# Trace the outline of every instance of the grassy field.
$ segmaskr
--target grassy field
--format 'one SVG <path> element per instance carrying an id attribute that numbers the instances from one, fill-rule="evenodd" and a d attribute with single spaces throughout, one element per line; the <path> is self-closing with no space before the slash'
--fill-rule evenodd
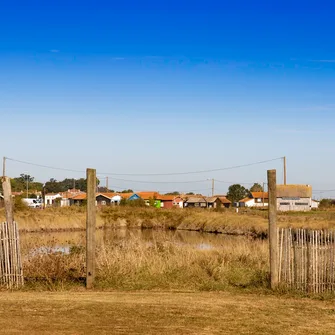
<path id="1" fill-rule="evenodd" d="M 223 292 L 219 293 L 203 292 L 94 292 L 78 292 L 57 292 L 53 293 L 39 292 L 2 292 L 0 296 L 0 333 L 9 334 L 21 333 L 38 334 L 170 334 L 267 334 L 275 335 L 290 334 L 294 335 L 303 334 L 335 334 L 335 311 L 333 301 L 324 301 L 272 296 Z"/>
<path id="2" fill-rule="evenodd" d="M 224 210 L 220 211 L 210 210 L 184 209 L 166 209 L 123 207 L 118 206 L 116 207 L 108 207 L 98 210 L 97 217 L 97 228 L 109 227 L 114 228 L 120 227 L 147 228 L 180 229 L 233 234 L 241 234 L 259 237 L 267 237 L 267 211 L 246 209 L 240 210 L 238 214 L 232 210 Z M 43 210 L 30 209 L 28 208 L 16 211 L 15 216 L 21 230 L 30 231 L 71 230 L 76 230 L 85 229 L 86 216 L 84 207 L 73 207 L 64 208 L 50 208 Z M 292 213 L 278 213 L 278 226 L 283 227 L 321 229 L 330 229 L 335 228 L 335 211 L 317 211 Z M 4 211 L 0 209 L 0 220 L 5 220 Z"/>

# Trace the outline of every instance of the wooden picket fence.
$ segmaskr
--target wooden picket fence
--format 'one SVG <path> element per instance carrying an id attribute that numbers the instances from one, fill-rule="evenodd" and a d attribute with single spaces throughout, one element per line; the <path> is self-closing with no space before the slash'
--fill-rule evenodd
<path id="1" fill-rule="evenodd" d="M 24 285 L 24 281 L 23 272 L 21 260 L 20 245 L 18 226 L 16 222 L 13 222 L 13 224 L 8 224 L 5 222 L 0 223 L 0 285 L 9 288 L 17 288 Z"/>
<path id="2" fill-rule="evenodd" d="M 279 284 L 290 288 L 312 293 L 321 293 L 335 290 L 335 231 L 327 230 L 312 230 L 300 229 L 280 228 L 278 231 L 278 274 Z"/>

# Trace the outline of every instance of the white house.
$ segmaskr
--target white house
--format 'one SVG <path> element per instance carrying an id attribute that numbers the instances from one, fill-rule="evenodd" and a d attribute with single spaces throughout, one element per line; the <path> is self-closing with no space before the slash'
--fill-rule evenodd
<path id="1" fill-rule="evenodd" d="M 239 207 L 267 207 L 268 205 L 268 192 L 251 192 L 250 197 L 248 197 L 239 201 Z"/>
<path id="2" fill-rule="evenodd" d="M 62 196 L 62 195 L 58 193 L 47 193 L 49 194 L 45 194 L 45 206 L 51 206 L 55 203 L 56 199 L 60 198 L 61 200 Z"/>

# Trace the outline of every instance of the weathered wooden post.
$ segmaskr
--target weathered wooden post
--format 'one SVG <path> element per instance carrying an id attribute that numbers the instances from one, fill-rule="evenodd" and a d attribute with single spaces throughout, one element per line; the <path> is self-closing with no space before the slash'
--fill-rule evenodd
<path id="1" fill-rule="evenodd" d="M 94 286 L 95 268 L 95 238 L 96 216 L 96 169 L 87 169 L 87 204 L 86 227 L 86 288 L 90 289 Z"/>
<path id="2" fill-rule="evenodd" d="M 268 216 L 269 224 L 269 240 L 270 262 L 270 268 L 271 288 L 274 289 L 278 284 L 278 259 L 277 255 L 278 251 L 277 246 L 277 207 L 276 184 L 276 170 L 268 170 L 267 173 L 268 182 L 269 202 Z"/>
<path id="3" fill-rule="evenodd" d="M 4 197 L 5 211 L 6 218 L 6 222 L 10 225 L 12 225 L 14 220 L 13 217 L 13 209 L 12 194 L 11 189 L 10 178 L 5 176 L 3 176 L 2 179 L 2 185 Z"/>

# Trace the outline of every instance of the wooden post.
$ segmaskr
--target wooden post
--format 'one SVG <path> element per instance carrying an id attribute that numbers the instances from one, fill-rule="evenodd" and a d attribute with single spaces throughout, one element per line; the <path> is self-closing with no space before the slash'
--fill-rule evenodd
<path id="1" fill-rule="evenodd" d="M 87 196 L 86 235 L 86 288 L 90 289 L 94 286 L 95 268 L 95 238 L 96 216 L 96 169 L 87 169 Z"/>
<path id="2" fill-rule="evenodd" d="M 286 160 L 286 156 L 283 157 L 284 171 L 284 185 L 288 184 L 287 183 L 287 173 Z"/>
<path id="3" fill-rule="evenodd" d="M 10 179 L 11 178 L 3 176 L 5 177 L 2 177 L 2 184 L 4 196 L 5 210 L 6 218 L 6 222 L 11 225 L 11 223 L 12 225 L 14 220 L 13 217 L 13 206 L 11 188 Z"/>
<path id="4" fill-rule="evenodd" d="M 276 184 L 276 170 L 267 170 L 268 183 L 269 201 L 268 207 L 269 206 L 268 214 L 269 226 L 269 238 L 270 260 L 270 268 L 271 288 L 274 289 L 278 284 L 278 273 L 277 240 L 277 223 L 276 225 L 277 217 L 277 207 Z"/>

